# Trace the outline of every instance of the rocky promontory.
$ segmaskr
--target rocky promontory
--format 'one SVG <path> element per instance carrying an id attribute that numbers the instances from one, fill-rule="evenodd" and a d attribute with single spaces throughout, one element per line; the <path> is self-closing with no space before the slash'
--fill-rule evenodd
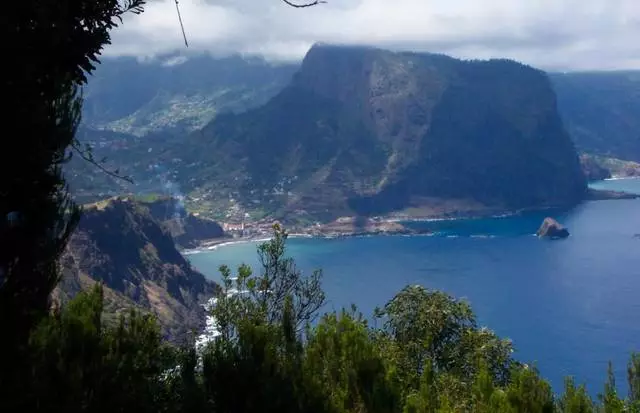
<path id="1" fill-rule="evenodd" d="M 204 326 L 205 316 L 202 304 L 216 292 L 217 286 L 194 269 L 178 250 L 169 230 L 154 218 L 145 205 L 128 198 L 115 198 L 86 206 L 80 222 L 70 241 L 61 262 L 63 269 L 63 278 L 54 296 L 63 303 L 80 291 L 89 288 L 96 283 L 103 283 L 105 298 L 105 316 L 108 320 L 131 308 L 154 314 L 158 317 L 164 336 L 172 341 L 183 342 L 193 329 L 199 330 Z"/>
<path id="2" fill-rule="evenodd" d="M 358 217 L 341 217 L 327 224 L 319 224 L 305 230 L 304 235 L 322 237 L 338 237 L 368 235 L 387 235 L 410 234 L 415 234 L 416 232 L 398 222 L 374 218 Z"/>
<path id="3" fill-rule="evenodd" d="M 176 197 L 157 197 L 159 198 L 140 202 L 143 205 L 148 209 L 152 217 L 163 225 L 170 233 L 178 247 L 182 249 L 191 249 L 196 248 L 209 241 L 225 238 L 227 237 L 221 225 L 217 222 L 212 220 L 187 211 L 181 199 Z"/>
<path id="4" fill-rule="evenodd" d="M 542 238 L 557 239 L 561 239 L 569 237 L 570 234 L 568 230 L 557 221 L 550 217 L 546 217 L 541 226 L 537 232 L 537 235 Z"/>

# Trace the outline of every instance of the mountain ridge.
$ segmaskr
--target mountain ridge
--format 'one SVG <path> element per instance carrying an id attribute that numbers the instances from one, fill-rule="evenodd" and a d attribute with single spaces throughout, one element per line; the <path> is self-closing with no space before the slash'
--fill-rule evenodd
<path id="1" fill-rule="evenodd" d="M 141 136 L 156 132 L 179 134 L 200 128 L 221 112 L 246 110 L 264 103 L 284 86 L 294 71 L 296 66 L 284 64 L 273 64 L 258 58 L 247 58 L 236 55 L 218 58 L 205 54 L 192 54 L 188 56 L 162 56 L 145 62 L 131 57 L 105 58 L 92 77 L 84 92 L 83 119 L 86 126 L 94 129 L 107 130 Z"/>
<path id="2" fill-rule="evenodd" d="M 191 135 L 188 146 L 200 149 L 184 156 L 187 161 L 212 166 L 200 153 L 217 153 L 216 169 L 236 170 L 236 177 L 245 176 L 237 190 L 247 196 L 259 192 L 281 192 L 257 201 L 282 207 L 284 213 L 302 209 L 315 216 L 334 208 L 328 215 L 348 213 L 359 215 L 388 213 L 411 205 L 413 197 L 468 198 L 492 206 L 504 203 L 505 209 L 577 202 L 587 190 L 580 171 L 578 157 L 557 113 L 555 95 L 544 72 L 510 61 L 466 62 L 439 55 L 391 52 L 379 49 L 332 46 L 314 46 L 306 56 L 300 70 L 286 88 L 263 106 L 244 113 L 219 116 L 201 131 Z M 532 182 L 532 188 L 524 189 L 515 185 L 501 188 L 488 178 L 518 174 Z M 533 173 L 522 168 L 524 160 L 536 162 L 538 169 Z M 491 174 L 472 183 L 469 176 L 491 169 Z"/>
<path id="3" fill-rule="evenodd" d="M 105 145 L 95 151 L 109 158 L 113 168 L 133 176 L 136 184 L 129 186 L 107 178 L 90 180 L 85 167 L 78 168 L 76 160 L 72 182 L 79 199 L 83 202 L 127 192 L 138 193 L 163 192 L 167 182 L 184 190 L 189 207 L 221 219 L 230 208 L 240 207 L 250 212 L 252 217 L 286 214 L 290 211 L 304 210 L 307 205 L 316 203 L 318 197 L 334 198 L 346 189 L 339 185 L 319 186 L 313 183 L 324 181 L 345 163 L 352 162 L 368 168 L 376 164 L 376 171 L 358 171 L 370 176 L 376 174 L 392 178 L 420 154 L 411 138 L 422 134 L 421 126 L 407 122 L 405 118 L 418 118 L 431 110 L 425 96 L 412 97 L 414 104 L 401 105 L 398 98 L 411 91 L 412 79 L 408 76 L 397 76 L 396 94 L 375 95 L 383 89 L 385 78 L 371 89 L 373 104 L 345 110 L 344 101 L 346 95 L 363 100 L 354 90 L 362 85 L 347 76 L 354 63 L 345 57 L 331 62 L 341 69 L 332 71 L 322 66 L 321 59 L 315 61 L 322 70 L 289 76 L 299 85 L 324 76 L 323 85 L 309 91 L 313 98 L 305 99 L 307 106 L 316 105 L 316 111 L 334 119 L 322 125 L 330 134 L 318 133 L 317 140 L 331 139 L 332 128 L 351 128 L 355 137 L 368 134 L 367 128 L 376 127 L 377 142 L 354 138 L 350 148 L 327 157 L 318 147 L 303 148 L 282 146 L 280 140 L 271 140 L 274 150 L 271 156 L 248 156 L 243 144 L 230 142 L 220 145 L 205 138 L 213 124 L 193 132 L 190 137 L 174 136 L 171 129 L 145 137 L 117 138 L 127 147 L 119 150 L 110 139 L 93 139 L 94 144 Z M 615 85 L 621 76 L 640 76 L 640 72 L 610 72 L 597 74 L 573 73 L 565 74 L 547 73 L 557 94 L 557 107 L 577 148 L 583 153 L 599 157 L 629 159 L 634 158 L 633 138 L 621 133 L 624 129 L 624 119 L 630 119 L 631 114 L 622 103 L 635 95 Z M 284 115 L 279 125 L 267 125 L 274 112 L 263 104 L 252 104 L 252 118 L 242 117 L 244 112 L 215 114 L 220 121 L 216 126 L 225 125 L 221 133 L 240 134 L 260 118 L 274 137 L 286 130 L 295 135 L 303 123 L 315 121 L 313 112 L 309 111 L 307 120 L 296 119 L 301 104 L 295 92 L 281 97 L 282 90 L 275 88 L 273 93 L 294 116 L 289 116 L 284 126 Z M 604 111 L 620 114 L 615 122 L 607 122 L 612 132 L 606 135 L 583 122 L 599 118 L 599 111 L 581 112 L 580 106 L 594 107 L 610 82 L 614 83 L 611 110 L 600 105 Z M 306 149 L 316 152 L 323 161 L 313 167 L 314 173 L 302 186 L 315 187 L 313 191 L 292 184 L 302 159 L 311 166 L 317 161 L 311 156 L 304 157 Z M 342 181 L 359 179 L 358 188 L 348 190 L 372 195 L 389 181 L 360 179 L 357 175 L 345 174 Z M 454 65 L 457 60 L 443 55 L 387 52 L 389 56 L 422 56 L 426 59 L 437 60 L 443 65 Z M 468 61 L 474 68 L 500 65 L 528 69 L 526 65 L 504 59 L 489 61 Z M 437 98 L 437 87 L 446 85 L 437 71 L 423 72 L 422 79 L 431 76 L 432 105 Z M 364 60 L 385 51 L 376 48 L 341 47 L 347 54 L 364 55 Z M 373 162 L 363 162 L 356 152 L 363 147 L 385 164 L 384 168 Z M 379 117 L 366 118 L 365 108 L 376 110 L 382 106 L 391 110 Z M 343 96 L 337 103 L 326 96 L 336 86 Z M 273 153 L 284 159 L 275 173 L 271 173 Z M 348 203 L 326 218 L 354 212 Z M 235 124 L 224 120 L 240 116 L 247 125 Z M 408 137 L 389 144 L 394 134 Z M 316 66 L 309 58 L 318 58 L 318 53 L 306 58 L 308 66 Z M 402 65 L 395 65 L 399 72 L 412 73 Z M 191 75 L 194 85 L 204 80 Z M 219 150 L 221 151 L 204 158 L 203 153 Z M 579 80 L 595 77 L 601 79 L 596 82 Z M 264 191 L 280 194 L 265 198 Z M 481 84 L 487 70 L 478 75 Z M 294 194 L 283 202 L 285 192 Z M 506 86 L 516 92 L 518 84 Z M 127 155 L 122 152 L 135 153 L 135 159 Z M 508 116 L 516 119 L 513 110 Z M 268 176 L 277 176 L 275 183 Z M 579 106 L 571 109 L 576 100 Z M 320 49 L 331 50 L 331 45 Z M 596 141 L 589 136 L 598 136 Z"/>

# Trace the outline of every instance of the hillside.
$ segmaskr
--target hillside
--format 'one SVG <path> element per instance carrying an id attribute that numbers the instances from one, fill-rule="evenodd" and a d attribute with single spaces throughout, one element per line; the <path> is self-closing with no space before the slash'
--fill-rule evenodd
<path id="1" fill-rule="evenodd" d="M 186 56 L 166 56 L 144 61 L 133 58 L 105 58 L 86 88 L 84 92 L 83 120 L 86 126 L 95 129 L 102 129 L 142 136 L 154 132 L 167 132 L 180 133 L 202 127 L 218 113 L 228 111 L 241 111 L 261 105 L 278 92 L 286 85 L 295 70 L 295 66 L 285 65 L 273 65 L 260 59 L 247 59 L 237 56 L 218 58 L 205 54 Z"/>
<path id="2" fill-rule="evenodd" d="M 126 193 L 162 192 L 172 181 L 171 171 L 174 159 L 153 169 L 155 151 L 181 142 L 184 135 L 207 124 L 219 113 L 238 112 L 262 105 L 281 90 L 289 81 L 297 66 L 284 64 L 274 65 L 260 59 L 247 59 L 237 56 L 218 58 L 205 54 L 187 56 L 166 56 L 144 61 L 132 58 L 104 58 L 84 90 L 83 123 L 77 134 L 79 141 L 92 146 L 96 159 L 107 159 L 105 167 L 135 179 L 133 184 L 111 178 L 77 156 L 64 168 L 77 202 L 86 203 Z"/>
<path id="3" fill-rule="evenodd" d="M 220 224 L 212 220 L 198 216 L 187 211 L 182 200 L 174 197 L 160 197 L 147 200 L 143 199 L 139 200 L 140 204 L 146 207 L 153 218 L 164 226 L 169 232 L 177 246 L 185 249 L 198 247 L 202 242 L 225 237 L 226 235 Z"/>
<path id="4" fill-rule="evenodd" d="M 220 116 L 202 130 L 191 135 L 186 144 L 166 150 L 166 157 L 178 154 L 189 168 L 178 168 L 179 182 L 189 182 L 190 188 L 209 188 L 211 193 L 231 191 L 249 208 L 265 209 L 276 216 L 309 215 L 314 218 L 328 219 L 341 215 L 371 215 L 418 208 L 445 200 L 457 200 L 457 209 L 507 209 L 576 203 L 584 196 L 585 186 L 577 155 L 557 113 L 556 98 L 546 75 L 538 70 L 510 61 L 501 60 L 465 62 L 438 55 L 390 52 L 378 49 L 319 45 L 311 48 L 291 84 L 264 106 L 243 113 Z"/>
<path id="5" fill-rule="evenodd" d="M 157 314 L 165 336 L 175 341 L 185 340 L 192 330 L 199 331 L 204 324 L 204 311 L 201 304 L 215 293 L 216 286 L 205 279 L 203 275 L 194 270 L 178 251 L 169 232 L 153 219 L 148 209 L 140 204 L 126 199 L 113 199 L 86 208 L 80 223 L 72 237 L 62 261 L 64 276 L 56 295 L 64 301 L 79 291 L 87 288 L 97 282 L 104 282 L 107 303 L 106 314 L 111 318 L 121 311 L 134 307 Z"/>
<path id="6" fill-rule="evenodd" d="M 623 160 L 640 162 L 640 71 L 633 72 L 604 72 L 551 74 L 550 76 L 557 94 L 559 109 L 568 130 L 578 149 L 583 152 Z"/>
<path id="7" fill-rule="evenodd" d="M 618 159 L 586 154 L 582 154 L 580 157 L 582 169 L 587 179 L 592 181 L 606 179 L 614 177 L 617 178 L 636 177 L 640 176 L 640 164 L 632 161 L 623 161 Z"/>
<path id="8" fill-rule="evenodd" d="M 281 196 L 285 186 L 293 188 L 285 176 L 276 186 L 246 183 L 252 176 L 260 176 L 260 164 L 251 159 L 255 172 L 249 175 L 248 168 L 240 164 L 247 161 L 243 144 L 229 145 L 217 154 L 218 144 L 211 145 L 211 139 L 197 130 L 185 149 L 184 133 L 206 124 L 216 113 L 257 108 L 286 88 L 287 95 L 277 97 L 281 103 L 289 99 L 297 117 L 296 97 L 291 92 L 297 84 L 287 85 L 298 65 L 272 66 L 260 60 L 247 60 L 236 57 L 220 59 L 202 55 L 183 61 L 176 57 L 143 62 L 132 59 L 106 59 L 86 88 L 85 125 L 79 132 L 81 140 L 93 144 L 98 158 L 107 157 L 107 166 L 134 178 L 135 184 L 114 180 L 77 158 L 73 159 L 67 170 L 77 201 L 85 203 L 124 193 L 140 194 L 158 192 L 176 196 L 176 189 L 183 188 L 200 201 L 188 203 L 194 209 L 223 218 L 229 209 L 239 207 L 259 217 L 291 207 L 296 202 Z M 606 170 L 616 158 L 637 161 L 640 155 L 640 126 L 637 122 L 639 110 L 638 72 L 603 72 L 599 73 L 554 73 L 548 74 L 558 98 L 558 107 L 562 120 L 580 152 L 608 159 Z M 440 55 L 437 71 L 443 76 L 432 78 L 431 86 L 423 80 L 429 76 L 424 71 L 420 81 L 412 84 L 416 96 L 421 96 L 418 87 L 437 95 L 433 87 L 449 75 L 459 72 L 461 65 L 443 63 L 448 60 Z M 419 116 L 421 103 L 411 108 L 399 106 L 389 113 L 381 112 L 376 123 L 390 133 L 403 122 L 396 115 L 404 109 L 406 117 Z M 388 94 L 372 97 L 370 108 L 378 109 L 391 101 Z M 471 63 L 468 71 L 499 66 L 500 61 Z M 266 123 L 275 105 L 270 102 L 267 109 L 253 111 Z M 344 93 L 361 85 L 335 81 L 328 90 L 344 86 Z M 606 174 L 587 164 L 589 178 Z M 409 127 L 399 135 L 420 134 L 422 129 Z M 437 56 L 416 55 L 420 61 L 435 60 Z M 456 104 L 441 105 L 439 110 L 456 110 Z M 268 133 L 282 133 L 275 122 Z M 200 99 L 204 95 L 216 96 L 222 90 L 224 97 Z M 337 74 L 336 70 L 326 70 L 321 62 L 316 62 L 326 73 Z M 613 164 L 612 175 L 625 172 Z M 415 68 L 408 72 L 406 80 L 420 71 Z M 355 63 L 359 49 L 353 47 L 348 53 L 353 53 Z M 231 124 L 224 119 L 214 129 Z M 278 196 L 265 196 L 264 191 L 277 192 Z M 305 120 L 286 120 L 300 126 Z M 396 156 L 406 157 L 407 151 L 400 150 Z M 341 129 L 359 126 L 339 124 Z M 392 145 L 382 151 L 395 151 Z M 198 104 L 186 105 L 190 99 Z M 341 114 L 347 118 L 355 118 L 349 114 Z M 395 67 L 402 72 L 402 63 Z M 321 112 L 322 104 L 314 108 Z M 304 72 L 310 73 L 308 63 Z M 346 214 L 350 208 L 342 208 Z M 206 130 L 213 131 L 211 124 Z"/>

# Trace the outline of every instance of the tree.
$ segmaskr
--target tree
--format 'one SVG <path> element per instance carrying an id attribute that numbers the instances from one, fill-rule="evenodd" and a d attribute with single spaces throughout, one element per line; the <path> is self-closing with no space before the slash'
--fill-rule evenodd
<path id="1" fill-rule="evenodd" d="M 584 385 L 576 387 L 573 377 L 567 377 L 565 380 L 565 386 L 564 393 L 558 403 L 559 410 L 563 413 L 590 413 L 594 412 L 594 406 L 593 402 L 589 396 Z"/>
<path id="2" fill-rule="evenodd" d="M 511 364 L 511 343 L 507 340 L 501 340 L 487 329 L 478 329 L 474 315 L 468 303 L 454 299 L 443 292 L 431 291 L 419 286 L 408 286 L 398 294 L 381 310 L 376 310 L 376 316 L 384 320 L 383 330 L 392 342 L 391 347 L 397 346 L 396 355 L 397 369 L 403 388 L 417 390 L 420 386 L 420 377 L 429 363 L 435 375 L 450 374 L 468 385 L 472 382 L 480 362 L 484 361 L 495 383 L 502 384 L 507 381 Z"/>
<path id="3" fill-rule="evenodd" d="M 640 413 L 640 353 L 635 353 L 631 355 L 631 357 L 628 366 L 628 374 L 629 396 L 629 405 L 632 412 L 636 413 Z"/>
<path id="4" fill-rule="evenodd" d="M 25 0 L 6 3 L 0 18 L 0 41 L 8 59 L 4 62 L 3 97 L 8 104 L 3 112 L 5 128 L 20 135 L 4 139 L 0 160 L 0 249 L 0 330 L 8 332 L 0 345 L 3 369 L 0 375 L 0 387 L 10 394 L 23 388 L 27 344 L 30 331 L 49 310 L 49 296 L 60 277 L 57 261 L 79 218 L 79 211 L 70 196 L 60 168 L 67 159 L 80 118 L 81 98 L 79 90 L 95 67 L 102 47 L 110 42 L 109 32 L 125 12 L 142 12 L 144 0 Z"/>
<path id="5" fill-rule="evenodd" d="M 161 386 L 160 375 L 172 363 L 167 350 L 161 342 L 160 330 L 154 318 L 131 311 L 127 316 L 121 315 L 117 324 L 111 327 L 102 323 L 103 297 L 102 287 L 96 286 L 92 291 L 80 294 L 65 307 L 54 315 L 43 319 L 34 331 L 30 340 L 30 371 L 28 387 L 21 392 L 27 395 L 20 403 L 25 411 L 100 412 L 126 411 L 157 412 Z"/>
<path id="6" fill-rule="evenodd" d="M 524 366 L 515 368 L 508 385 L 505 390 L 506 394 L 506 398 L 513 412 L 526 413 L 553 413 L 554 409 L 554 397 L 550 384 L 540 377 L 536 369 L 528 366 Z"/>
<path id="7" fill-rule="evenodd" d="M 203 357 L 203 377 L 205 392 L 217 411 L 228 412 L 278 411 L 283 412 L 312 411 L 323 411 L 324 401 L 319 395 L 319 390 L 302 370 L 304 349 L 301 328 L 315 318 L 318 310 L 324 304 L 324 294 L 320 286 L 321 272 L 315 272 L 307 278 L 296 268 L 293 260 L 285 256 L 287 233 L 276 224 L 272 239 L 257 248 L 261 263 L 261 274 L 254 276 L 251 269 L 244 265 L 239 268 L 236 277 L 232 277 L 230 268 L 221 266 L 222 290 L 216 299 L 212 314 L 218 322 L 220 337 L 210 344 Z M 251 389 L 250 394 L 239 393 L 233 390 L 244 386 Z"/>
<path id="8" fill-rule="evenodd" d="M 343 310 L 340 314 L 333 313 L 325 314 L 315 328 L 310 329 L 306 343 L 303 370 L 312 382 L 321 389 L 326 398 L 329 410 L 343 412 L 376 412 L 397 411 L 400 404 L 399 395 L 388 372 L 384 354 L 373 338 L 372 333 L 363 317 L 352 308 L 351 312 Z"/>
<path id="9" fill-rule="evenodd" d="M 300 333 L 305 324 L 313 320 L 325 301 L 325 295 L 321 287 L 322 271 L 315 271 L 309 276 L 304 276 L 297 268 L 293 259 L 285 256 L 286 241 L 288 236 L 285 230 L 276 224 L 273 228 L 273 236 L 271 240 L 258 246 L 261 274 L 254 276 L 251 269 L 245 265 L 238 267 L 237 277 L 232 277 L 230 269 L 225 265 L 220 268 L 222 279 L 222 291 L 213 310 L 213 314 L 218 321 L 222 336 L 227 340 L 236 337 L 241 323 L 249 321 L 255 324 L 282 324 L 287 316 L 295 334 Z M 290 311 L 284 311 L 288 304 Z"/>
<path id="10" fill-rule="evenodd" d="M 612 363 L 609 361 L 607 372 L 607 380 L 606 380 L 603 393 L 599 395 L 600 400 L 602 404 L 602 409 L 603 413 L 622 413 L 625 409 L 623 401 L 618 397 Z"/>

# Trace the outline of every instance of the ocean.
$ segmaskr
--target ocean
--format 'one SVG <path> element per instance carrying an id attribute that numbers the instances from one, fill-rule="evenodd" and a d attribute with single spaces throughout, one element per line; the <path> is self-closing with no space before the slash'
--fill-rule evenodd
<path id="1" fill-rule="evenodd" d="M 591 395 L 600 392 L 605 379 L 608 360 L 613 362 L 620 390 L 626 395 L 626 369 L 629 353 L 640 350 L 640 200 L 587 201 L 570 211 L 553 210 L 510 217 L 410 223 L 434 231 L 432 236 L 379 236 L 327 239 L 292 238 L 288 242 L 288 251 L 302 271 L 323 270 L 324 286 L 328 300 L 325 311 L 336 310 L 354 304 L 367 316 L 378 306 L 382 306 L 407 284 L 419 284 L 429 288 L 441 290 L 470 302 L 481 324 L 513 340 L 518 360 L 534 364 L 551 383 L 556 391 L 561 391 L 564 376 L 573 375 L 579 383 L 586 383 Z M 234 267 L 244 262 L 257 268 L 256 243 L 242 243 L 220 247 L 214 250 L 187 256 L 195 267 L 213 280 L 219 280 L 217 270 L 222 263 Z M 545 216 L 553 216 L 568 228 L 572 235 L 568 239 L 555 241 L 541 240 L 533 235 Z M 601 181 L 593 186 L 604 189 L 618 189 L 640 193 L 640 179 Z"/>

